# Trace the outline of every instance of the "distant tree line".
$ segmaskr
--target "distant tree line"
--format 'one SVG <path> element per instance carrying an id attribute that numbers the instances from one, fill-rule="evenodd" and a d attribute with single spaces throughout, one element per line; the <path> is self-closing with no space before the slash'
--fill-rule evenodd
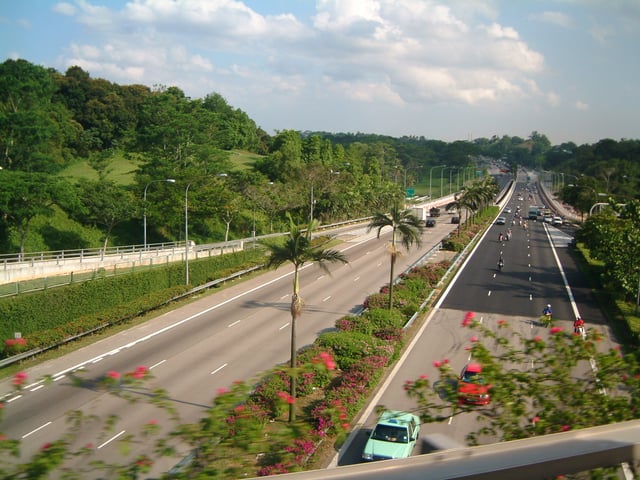
<path id="1" fill-rule="evenodd" d="M 441 177 L 457 181 L 483 157 L 503 159 L 515 171 L 518 165 L 565 172 L 569 175 L 590 174 L 612 192 L 637 192 L 640 144 L 631 140 L 603 140 L 594 145 L 551 145 L 547 137 L 534 131 L 527 139 L 507 136 L 448 142 L 417 137 L 392 137 L 373 134 L 281 131 L 269 136 L 243 111 L 232 107 L 218 92 L 193 100 L 176 87 L 121 85 L 92 77 L 78 66 L 70 67 L 64 74 L 23 60 L 8 60 L 0 65 L 0 253 L 141 244 L 143 217 L 148 221 L 148 243 L 182 240 L 188 199 L 189 238 L 201 243 L 259 235 L 288 228 L 287 211 L 296 223 L 317 219 L 323 223 L 386 211 L 405 194 L 404 188 Z M 129 164 L 124 180 L 115 181 L 113 172 Z M 86 166 L 93 176 L 68 173 L 80 165 Z"/>

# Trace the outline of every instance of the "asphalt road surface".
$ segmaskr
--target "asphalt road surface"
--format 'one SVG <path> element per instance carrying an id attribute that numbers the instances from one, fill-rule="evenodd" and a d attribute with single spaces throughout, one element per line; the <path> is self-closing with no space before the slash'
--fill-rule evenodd
<path id="1" fill-rule="evenodd" d="M 0 383 L 0 398 L 5 404 L 2 430 L 7 437 L 21 440 L 22 459 L 29 458 L 45 444 L 61 437 L 68 429 L 67 412 L 75 410 L 104 419 L 111 414 L 119 418 L 111 430 L 102 431 L 98 422 L 83 423 L 76 446 L 90 445 L 100 460 L 122 463 L 123 459 L 117 442 L 131 435 L 137 436 L 149 421 L 168 429 L 168 419 L 145 401 L 132 403 L 99 390 L 96 382 L 110 372 L 129 372 L 140 366 L 149 367 L 154 377 L 145 388 L 123 392 L 144 399 L 150 389 L 161 388 L 166 390 L 183 423 L 195 421 L 203 416 L 219 389 L 229 388 L 236 380 L 253 381 L 261 372 L 290 359 L 290 297 L 292 289 L 292 267 L 285 266 L 204 297 L 148 322 L 65 356 L 30 369 L 26 387 L 19 393 L 15 392 L 10 380 Z M 388 282 L 389 262 L 387 247 L 390 235 L 384 231 L 380 239 L 361 226 L 339 234 L 343 242 L 338 248 L 349 258 L 349 263 L 330 265 L 331 276 L 315 265 L 308 265 L 301 272 L 301 294 L 305 302 L 305 309 L 297 324 L 297 346 L 311 344 L 320 333 L 334 327 L 335 321 L 347 314 L 359 311 L 365 298 Z M 396 270 L 398 274 L 415 262 L 454 228 L 445 214 L 434 228 L 425 229 L 422 248 L 411 249 L 399 258 Z M 151 453 L 152 443 L 132 443 L 130 457 Z M 176 460 L 163 460 L 156 465 L 152 474 L 158 474 L 172 467 Z M 78 458 L 71 466 L 79 473 L 87 465 Z M 49 375 L 51 382 L 39 381 Z M 189 451 L 185 445 L 182 454 Z"/>
<path id="2" fill-rule="evenodd" d="M 571 238 L 566 227 L 557 228 L 543 222 L 529 221 L 526 230 L 513 214 L 499 213 L 507 219 L 506 225 L 494 225 L 490 227 L 475 250 L 466 260 L 454 281 L 429 314 L 421 330 L 362 415 L 351 436 L 334 460 L 333 465 L 345 465 L 361 462 L 361 454 L 368 435 L 377 420 L 376 406 L 419 413 L 416 403 L 405 394 L 403 386 L 407 380 L 415 380 L 424 374 L 433 379 L 439 376 L 433 361 L 448 360 L 455 371 L 459 371 L 471 359 L 466 349 L 471 343 L 472 331 L 461 326 L 465 313 L 475 311 L 477 319 L 490 328 L 504 320 L 526 338 L 548 335 L 548 329 L 541 326 L 539 320 L 545 305 L 551 304 L 554 312 L 554 324 L 570 331 L 576 315 L 582 316 L 589 328 L 596 327 L 604 333 L 606 341 L 602 342 L 602 348 L 609 348 L 614 342 L 608 327 L 572 257 L 568 245 Z M 435 433 L 443 435 L 456 444 L 466 445 L 466 435 L 479 428 L 473 411 L 451 417 L 448 422 L 421 425 L 421 439 Z M 530 203 L 524 181 L 516 184 L 516 193 L 503 204 L 515 213 L 517 205 L 526 217 L 529 203 L 537 205 L 542 202 L 534 191 Z M 414 454 L 431 452 L 431 446 L 423 441 L 416 445 Z M 505 233 L 510 228 L 512 232 L 510 241 L 498 241 L 499 233 Z M 497 263 L 501 255 L 504 259 L 505 268 L 498 272 Z M 524 201 L 518 201 L 518 193 L 523 193 Z"/>

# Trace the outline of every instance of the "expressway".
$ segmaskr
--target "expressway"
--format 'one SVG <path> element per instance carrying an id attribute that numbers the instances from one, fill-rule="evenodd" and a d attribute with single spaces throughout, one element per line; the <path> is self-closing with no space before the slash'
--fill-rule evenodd
<path id="1" fill-rule="evenodd" d="M 529 221 L 526 230 L 514 216 L 518 205 L 526 217 L 528 203 L 537 204 L 541 202 L 535 190 L 526 191 L 526 182 L 520 180 L 512 197 L 505 201 L 501 215 L 507 218 L 506 225 L 491 225 L 473 253 L 468 257 L 451 284 L 438 301 L 405 353 L 362 415 L 342 450 L 331 465 L 346 465 L 358 463 L 369 432 L 377 420 L 376 405 L 398 410 L 417 411 L 417 404 L 404 393 L 403 386 L 407 380 L 414 380 L 425 374 L 430 379 L 438 378 L 438 371 L 433 362 L 448 359 L 454 371 L 459 372 L 470 359 L 468 347 L 475 332 L 461 326 L 465 312 L 474 311 L 477 319 L 487 326 L 494 327 L 501 319 L 526 338 L 548 335 L 548 330 L 537 322 L 546 303 L 553 305 L 554 323 L 570 331 L 576 314 L 586 319 L 587 328 L 597 327 L 606 336 L 601 348 L 609 348 L 613 343 L 605 321 L 567 248 L 571 232 L 565 231 L 567 227 L 557 228 L 541 221 Z M 465 446 L 467 434 L 480 428 L 472 412 L 450 417 L 447 423 L 422 424 L 421 435 L 423 439 L 429 434 L 445 435 L 454 444 Z M 419 442 L 413 455 L 430 451 L 429 446 Z M 510 240 L 499 241 L 499 232 L 505 233 L 509 227 L 513 231 Z M 504 259 L 505 268 L 498 272 L 497 263 L 501 255 Z M 506 213 L 508 208 L 514 213 Z"/>
<path id="2" fill-rule="evenodd" d="M 15 392 L 10 380 L 0 382 L 0 400 L 5 404 L 2 431 L 9 438 L 21 440 L 22 459 L 28 459 L 46 443 L 60 438 L 68 429 L 66 412 L 76 410 L 105 419 L 111 414 L 119 417 L 112 429 L 104 431 L 99 422 L 83 422 L 75 446 L 89 445 L 97 458 L 108 462 L 123 463 L 117 440 L 136 435 L 151 423 L 166 431 L 169 419 L 145 401 L 130 403 L 124 397 L 127 393 L 142 398 L 151 390 L 161 388 L 166 390 L 183 423 L 199 420 L 220 389 L 228 388 L 237 380 L 251 381 L 261 372 L 290 359 L 290 296 L 292 288 L 292 267 L 286 266 L 205 296 L 143 324 L 51 361 L 46 362 L 27 371 L 28 380 L 21 392 Z M 384 231 L 380 239 L 361 226 L 340 234 L 341 244 L 336 248 L 348 256 L 349 264 L 330 265 L 331 275 L 327 275 L 315 265 L 304 266 L 299 281 L 306 308 L 297 325 L 297 347 L 312 343 L 321 332 L 333 328 L 335 321 L 346 314 L 357 312 L 367 295 L 375 292 L 388 281 L 389 261 L 386 248 L 390 235 Z M 131 372 L 140 366 L 148 367 L 154 376 L 144 388 L 123 392 L 121 396 L 108 395 L 97 382 L 111 372 Z M 422 249 L 413 248 L 398 259 L 396 273 L 406 269 L 457 226 L 449 223 L 445 214 L 434 228 L 425 229 Z M 130 457 L 151 452 L 152 444 L 132 443 Z M 156 465 L 155 475 L 170 468 L 176 460 L 167 460 Z M 87 467 L 79 457 L 72 466 L 78 472 Z"/>

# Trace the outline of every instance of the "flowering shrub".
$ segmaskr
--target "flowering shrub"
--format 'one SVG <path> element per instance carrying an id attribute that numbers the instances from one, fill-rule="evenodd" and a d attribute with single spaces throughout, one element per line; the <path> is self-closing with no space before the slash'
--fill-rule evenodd
<path id="1" fill-rule="evenodd" d="M 276 418 L 284 413 L 286 406 L 281 400 L 278 394 L 280 392 L 290 392 L 290 377 L 288 373 L 280 369 L 272 373 L 260 380 L 260 381 L 250 396 L 249 401 L 252 405 L 258 406 L 268 413 L 270 418 Z"/>
<path id="2" fill-rule="evenodd" d="M 640 389 L 640 367 L 634 355 L 621 355 L 620 350 L 612 349 L 606 352 L 596 346 L 602 335 L 592 328 L 585 340 L 559 327 L 540 328 L 533 335 L 515 330 L 504 320 L 498 320 L 494 324 L 477 322 L 473 312 L 467 312 L 460 327 L 471 331 L 463 333 L 469 344 L 467 348 L 475 362 L 482 364 L 483 377 L 491 389 L 491 403 L 481 408 L 459 404 L 456 400 L 457 370 L 446 360 L 435 360 L 433 365 L 440 377 L 431 382 L 426 373 L 417 380 L 406 382 L 404 388 L 419 404 L 422 422 L 444 421 L 452 414 L 461 410 L 473 409 L 481 426 L 466 439 L 471 444 L 478 444 L 484 441 L 504 441 L 611 423 L 640 417 L 637 400 Z M 592 362 L 598 367 L 592 371 Z M 443 403 L 442 398 L 451 400 Z"/>
<path id="3" fill-rule="evenodd" d="M 389 304 L 388 295 L 388 286 L 387 291 L 375 294 L 369 295 L 363 303 L 363 308 L 365 309 L 384 308 L 388 308 L 388 302 Z"/>
<path id="4" fill-rule="evenodd" d="M 7 355 L 14 355 L 28 350 L 26 339 L 21 337 L 22 338 L 14 338 L 5 340 L 5 346 L 4 350 Z"/>
<path id="5" fill-rule="evenodd" d="M 425 282 L 428 287 L 434 288 L 440 280 L 451 264 L 449 261 L 443 261 L 435 264 L 431 263 L 425 264 L 413 269 L 404 275 L 404 278 L 408 281 L 415 279 L 419 279 Z"/>
<path id="6" fill-rule="evenodd" d="M 363 357 L 372 354 L 375 346 L 381 341 L 369 335 L 358 332 L 328 332 L 320 335 L 317 342 L 321 347 L 329 349 L 334 352 L 336 362 L 339 368 L 343 370 L 348 368 Z"/>

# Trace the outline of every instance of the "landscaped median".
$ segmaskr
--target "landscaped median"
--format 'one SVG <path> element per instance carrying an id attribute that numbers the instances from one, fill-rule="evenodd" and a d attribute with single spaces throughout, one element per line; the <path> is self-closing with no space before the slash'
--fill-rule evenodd
<path id="1" fill-rule="evenodd" d="M 387 286 L 364 300 L 365 309 L 361 315 L 348 315 L 336 321 L 335 330 L 321 334 L 313 345 L 302 348 L 298 355 L 295 372 L 287 365 L 278 366 L 263 374 L 257 382 L 238 382 L 219 392 L 205 416 L 196 424 L 181 425 L 176 417 L 170 439 L 151 428 L 145 432 L 147 443 L 156 434 L 162 453 L 179 459 L 172 445 L 190 445 L 193 449 L 188 461 L 172 472 L 172 478 L 239 478 L 321 468 L 325 462 L 345 440 L 350 425 L 382 378 L 401 353 L 407 336 L 405 324 L 420 310 L 451 266 L 449 261 L 423 264 L 402 275 L 394 291 L 392 309 L 388 308 Z M 128 392 L 128 381 L 140 381 L 139 377 L 112 372 L 104 381 L 106 390 L 122 396 Z M 150 470 L 152 462 L 147 458 L 142 460 L 125 456 L 119 464 L 104 467 L 130 472 L 132 464 L 140 474 Z M 460 248 L 485 227 L 477 224 L 452 237 Z M 152 403 L 162 409 L 169 409 L 168 392 L 153 391 Z M 291 401 L 296 402 L 297 420 L 288 423 L 286 412 Z M 296 374 L 296 400 L 289 395 L 291 374 Z M 151 380 L 149 370 L 145 369 L 144 381 Z M 21 377 L 17 389 L 28 380 Z M 115 386 L 112 379 L 117 376 L 121 380 Z M 76 452 L 66 452 L 68 459 Z"/>

